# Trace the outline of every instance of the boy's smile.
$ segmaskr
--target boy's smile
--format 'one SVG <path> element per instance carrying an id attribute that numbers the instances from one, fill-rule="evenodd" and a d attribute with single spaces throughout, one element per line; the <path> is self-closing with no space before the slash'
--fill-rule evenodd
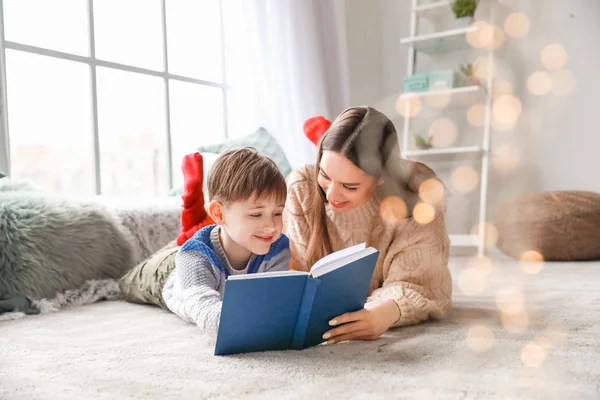
<path id="1" fill-rule="evenodd" d="M 229 261 L 233 268 L 241 270 L 245 268 L 252 254 L 263 255 L 269 252 L 271 244 L 275 242 L 280 236 L 283 228 L 283 220 L 282 216 L 285 203 L 285 199 L 281 200 L 274 196 L 258 199 L 253 195 L 253 198 L 219 205 L 219 210 L 222 218 L 213 218 L 221 227 L 221 243 Z"/>
<path id="2" fill-rule="evenodd" d="M 254 235 L 256 238 L 267 243 L 271 244 L 273 241 L 273 235 L 264 236 L 262 235 Z"/>

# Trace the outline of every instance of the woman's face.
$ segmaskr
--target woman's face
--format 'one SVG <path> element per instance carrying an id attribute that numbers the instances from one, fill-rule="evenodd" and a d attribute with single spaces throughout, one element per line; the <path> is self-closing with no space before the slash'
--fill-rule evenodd
<path id="1" fill-rule="evenodd" d="M 332 207 L 335 212 L 344 212 L 360 206 L 369 201 L 373 195 L 379 180 L 368 175 L 349 160 L 337 152 L 325 150 L 323 152 L 319 167 L 318 183 L 325 193 L 328 202 Z"/>

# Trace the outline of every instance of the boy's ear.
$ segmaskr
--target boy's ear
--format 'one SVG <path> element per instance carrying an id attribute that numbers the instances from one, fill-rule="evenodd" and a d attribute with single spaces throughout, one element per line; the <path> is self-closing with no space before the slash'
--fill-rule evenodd
<path id="1" fill-rule="evenodd" d="M 211 217 L 216 224 L 220 225 L 224 224 L 223 211 L 223 204 L 216 200 L 214 200 L 209 203 L 208 210 L 208 212 Z"/>

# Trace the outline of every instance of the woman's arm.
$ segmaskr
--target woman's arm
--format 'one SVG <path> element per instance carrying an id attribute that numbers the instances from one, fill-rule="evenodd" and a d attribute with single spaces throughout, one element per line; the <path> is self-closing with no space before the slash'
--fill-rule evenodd
<path id="1" fill-rule="evenodd" d="M 405 226 L 400 229 L 410 233 L 415 241 L 408 245 L 400 240 L 394 240 L 385 256 L 383 267 L 383 284 L 371 294 L 363 310 L 342 315 L 330 323 L 335 326 L 345 324 L 328 332 L 324 337 L 332 342 L 356 339 L 375 339 L 392 327 L 419 323 L 430 318 L 441 318 L 449 311 L 451 303 L 452 285 L 450 273 L 448 269 L 449 245 L 443 214 L 439 214 L 437 218 L 428 225 L 419 225 L 412 218 L 404 222 Z"/>
<path id="2" fill-rule="evenodd" d="M 374 291 L 368 301 L 393 300 L 399 309 L 400 315 L 392 326 L 400 326 L 420 323 L 430 318 L 439 319 L 446 315 L 450 309 L 452 290 L 452 281 L 448 267 L 449 243 L 445 242 L 425 247 L 410 247 L 392 256 L 391 264 L 381 288 Z"/>

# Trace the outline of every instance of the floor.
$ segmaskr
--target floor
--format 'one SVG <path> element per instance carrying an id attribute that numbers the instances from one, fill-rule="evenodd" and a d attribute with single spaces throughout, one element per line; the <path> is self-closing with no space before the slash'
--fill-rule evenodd
<path id="1" fill-rule="evenodd" d="M 460 257 L 451 259 L 451 268 L 454 279 L 454 301 L 452 313 L 444 320 L 393 330 L 375 342 L 350 342 L 298 351 L 258 353 L 225 357 L 212 356 L 214 341 L 198 333 L 196 328 L 159 309 L 120 302 L 106 302 L 18 320 L 0 322 L 0 399 L 151 399 L 274 398 L 429 399 L 600 399 L 600 262 L 524 264 L 499 257 L 489 261 Z"/>

